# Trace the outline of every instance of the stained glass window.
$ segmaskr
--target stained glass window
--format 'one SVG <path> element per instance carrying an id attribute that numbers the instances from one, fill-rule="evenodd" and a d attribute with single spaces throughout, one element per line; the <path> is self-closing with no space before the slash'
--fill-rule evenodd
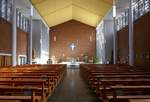
<path id="1" fill-rule="evenodd" d="M 128 22 L 129 18 L 128 20 L 129 16 L 129 12 L 128 8 L 125 12 L 125 24 L 127 27 L 128 24 Z"/>
<path id="2" fill-rule="evenodd" d="M 6 19 L 6 0 L 2 0 L 2 2 L 1 0 L 2 4 L 1 7 L 2 5 L 2 11 L 1 9 L 2 13 L 1 17 L 5 19 Z"/>
<path id="3" fill-rule="evenodd" d="M 18 8 L 16 11 L 17 19 L 17 27 L 19 27 L 20 17 L 19 18 L 20 13 Z"/>
<path id="4" fill-rule="evenodd" d="M 145 12 L 149 12 L 150 10 L 150 0 L 143 0 L 145 1 L 144 3 L 145 7 L 144 5 Z"/>
<path id="5" fill-rule="evenodd" d="M 7 0 L 7 21 L 11 21 L 12 13 L 11 15 L 12 11 L 12 0 Z"/>

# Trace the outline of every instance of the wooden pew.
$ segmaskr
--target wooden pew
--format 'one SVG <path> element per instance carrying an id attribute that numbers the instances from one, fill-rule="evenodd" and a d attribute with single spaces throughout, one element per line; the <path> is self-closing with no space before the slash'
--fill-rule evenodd
<path id="1" fill-rule="evenodd" d="M 30 80 L 40 79 L 41 80 L 46 81 L 45 84 L 48 89 L 48 93 L 50 96 L 53 91 L 54 91 L 55 87 L 56 87 L 54 81 L 53 83 L 54 78 L 50 76 L 3 76 L 5 77 L 1 76 L 0 75 L 0 80 L 13 80 L 11 81 L 16 80 L 29 80 L 30 83 Z M 0 84 L 1 84 L 1 83 L 0 82 Z"/>
<path id="2" fill-rule="evenodd" d="M 89 79 L 89 83 L 91 86 L 94 91 L 95 89 L 95 93 L 96 92 L 99 86 L 101 80 L 107 79 L 106 80 L 108 79 L 111 80 L 115 80 L 122 79 L 120 80 L 133 79 L 131 80 L 138 79 L 150 79 L 150 75 L 131 75 L 133 74 L 129 75 L 125 75 L 119 74 L 117 75 L 100 75 L 94 76 Z"/>
<path id="3" fill-rule="evenodd" d="M 0 86 L 6 87 L 6 88 L 4 88 L 3 90 L 7 92 L 8 89 L 7 88 L 7 86 L 9 88 L 10 86 L 10 88 L 14 87 L 13 91 L 14 89 L 14 92 L 11 92 L 11 94 L 16 94 L 17 93 L 19 89 L 17 88 L 17 90 L 16 87 L 18 87 L 22 87 L 22 86 L 30 89 L 31 88 L 32 90 L 32 87 L 36 88 L 38 91 L 35 93 L 39 95 L 36 96 L 41 96 L 41 101 L 44 101 L 46 97 L 46 92 L 48 92 L 47 88 L 45 88 L 45 81 L 41 80 L 0 80 Z M 2 93 L 4 92 L 1 92 L 2 96 L 1 97 L 4 95 Z M 10 93 L 8 94 L 11 96 Z M 40 93 L 40 94 L 37 93 L 41 92 Z M 20 91 L 19 94 L 20 96 Z M 15 90 L 16 89 L 16 92 Z"/>
<path id="4" fill-rule="evenodd" d="M 108 97 L 109 99 L 113 99 L 114 101 L 114 102 L 118 100 L 119 99 L 150 99 L 150 93 L 148 94 L 146 94 L 144 95 L 145 92 L 150 92 L 150 86 L 149 85 L 147 86 L 142 85 L 136 86 L 125 86 L 121 85 L 123 86 L 111 86 L 111 90 L 112 88 L 113 95 L 112 96 L 114 97 Z M 138 92 L 136 91 L 144 92 L 144 93 L 133 95 L 117 95 L 117 90 L 122 90 L 124 93 L 129 92 Z"/>
<path id="5" fill-rule="evenodd" d="M 141 99 L 145 98 L 146 99 L 150 98 L 150 85 L 150 79 L 133 79 L 135 80 L 131 79 L 121 80 L 122 79 L 118 80 L 111 79 L 105 80 L 107 79 L 103 80 L 102 79 L 100 86 L 99 84 L 99 88 L 102 100 L 113 99 L 114 102 L 118 100 L 119 99 Z M 145 91 L 149 92 L 149 93 L 145 94 L 143 93 L 145 92 L 147 92 Z M 140 93 L 138 92 L 139 90 L 140 92 Z M 116 92 L 121 92 L 119 93 Z"/>
<path id="6" fill-rule="evenodd" d="M 112 93 L 116 93 L 119 88 L 123 90 L 124 90 L 124 92 L 128 91 L 129 92 L 135 91 L 135 89 L 146 90 L 146 89 L 149 90 L 149 87 L 146 86 L 150 86 L 150 67 L 148 66 L 145 67 L 141 66 L 136 66 L 132 67 L 125 65 L 126 66 L 118 65 L 91 65 L 86 64 L 88 65 L 81 65 L 80 70 L 80 72 L 82 76 L 88 83 L 101 99 L 103 99 L 103 101 L 106 101 L 106 99 L 111 99 L 115 102 L 119 102 L 118 99 L 127 99 L 138 98 L 131 94 L 130 97 L 124 95 L 124 98 L 115 94 Z M 149 92 L 148 97 L 145 95 L 141 93 L 139 98 L 149 98 L 150 93 Z M 120 102 L 122 102 L 121 100 Z M 120 86 L 121 85 L 123 86 Z"/>
<path id="7" fill-rule="evenodd" d="M 66 65 L 34 65 L 36 66 L 32 65 L 30 66 L 28 65 L 24 67 L 17 66 L 17 68 L 1 68 L 0 71 L 0 86 L 7 87 L 11 87 L 17 88 L 22 86 L 30 88 L 35 87 L 38 89 L 38 92 L 34 93 L 37 95 L 40 93 L 42 93 L 41 100 L 39 101 L 44 101 L 46 102 L 47 97 L 51 95 L 51 94 L 57 86 L 62 79 L 65 74 L 66 69 Z M 16 92 L 18 92 L 20 90 L 18 89 L 12 89 Z M 20 98 L 22 97 L 16 97 L 15 95 L 14 99 Z M 3 97 L 2 99 L 0 94 L 0 100 L 3 100 Z M 7 89 L 6 87 L 6 90 L 2 89 L 7 92 Z M 13 96 L 9 96 L 11 97 L 12 100 L 13 98 Z M 25 99 L 21 99 L 19 100 L 23 100 Z"/>
<path id="8" fill-rule="evenodd" d="M 22 102 L 19 100 L 27 100 L 25 101 L 32 102 L 37 102 L 41 101 L 41 97 L 43 96 L 37 96 L 36 93 L 37 92 L 40 90 L 36 87 L 29 87 L 23 86 L 24 87 L 19 86 L 21 87 L 16 86 L 18 87 L 6 86 L 0 86 L 0 90 L 4 93 L 6 94 L 0 96 L 0 99 L 4 101 L 5 100 L 9 101 L 9 102 L 13 100 L 18 100 L 20 101 L 18 102 Z M 24 93 L 26 91 L 30 91 L 31 93 L 32 94 L 24 95 L 18 94 L 20 95 L 15 94 L 13 95 L 13 92 L 17 93 L 16 92 L 22 93 L 20 92 Z M 12 95 L 8 94 L 5 93 L 9 93 L 10 91 L 12 94 Z M 43 95 L 42 92 L 41 95 Z"/>

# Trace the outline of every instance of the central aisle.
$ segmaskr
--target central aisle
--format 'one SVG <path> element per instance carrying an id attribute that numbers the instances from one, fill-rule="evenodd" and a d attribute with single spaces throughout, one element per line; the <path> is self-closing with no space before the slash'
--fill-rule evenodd
<path id="1" fill-rule="evenodd" d="M 82 78 L 80 77 L 79 70 L 78 68 L 73 68 L 75 69 L 71 68 L 73 69 L 67 69 L 67 72 L 65 77 L 61 84 L 60 84 L 51 97 L 50 97 L 48 102 L 98 102 L 98 99 L 96 97 L 91 91 L 88 87 L 84 82 Z"/>

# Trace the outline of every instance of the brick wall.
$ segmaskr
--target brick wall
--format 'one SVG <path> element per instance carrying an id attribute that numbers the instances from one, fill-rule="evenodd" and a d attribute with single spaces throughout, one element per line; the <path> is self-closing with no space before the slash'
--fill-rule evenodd
<path id="1" fill-rule="evenodd" d="M 82 55 L 86 54 L 90 57 L 95 56 L 96 44 L 96 28 L 85 24 L 83 24 L 77 21 L 73 20 L 66 22 L 62 24 L 55 26 L 51 28 L 50 29 L 50 57 L 54 56 L 58 59 L 63 61 L 71 57 L 77 58 L 77 57 L 81 58 Z M 73 50 L 69 47 L 72 43 L 74 43 L 76 47 L 75 48 L 73 51 L 71 51 Z"/>

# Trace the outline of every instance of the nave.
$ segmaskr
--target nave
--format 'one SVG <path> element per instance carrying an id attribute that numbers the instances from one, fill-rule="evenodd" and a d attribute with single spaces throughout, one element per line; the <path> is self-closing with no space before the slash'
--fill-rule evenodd
<path id="1" fill-rule="evenodd" d="M 150 35 L 150 0 L 0 0 L 0 102 L 150 102 L 150 45 L 149 41 Z M 71 68 L 77 66 L 78 68 Z M 71 67 L 70 69 L 66 67 Z"/>
<path id="2" fill-rule="evenodd" d="M 0 90 L 2 90 L 0 93 L 0 102 L 14 102 L 137 102 L 135 101 L 142 102 L 149 102 L 150 96 L 150 71 L 149 66 L 137 66 L 119 65 L 108 64 L 110 65 L 102 64 L 81 64 L 79 68 L 67 69 L 66 65 L 60 64 L 48 65 L 30 65 L 11 67 L 4 67 L 0 69 Z"/>
<path id="3" fill-rule="evenodd" d="M 49 99 L 48 102 L 99 102 L 98 99 L 95 94 L 89 87 L 85 82 L 81 76 L 80 76 L 79 72 L 79 68 L 70 68 L 66 70 L 68 71 L 67 72 L 65 77 L 60 84 L 53 94 Z"/>

